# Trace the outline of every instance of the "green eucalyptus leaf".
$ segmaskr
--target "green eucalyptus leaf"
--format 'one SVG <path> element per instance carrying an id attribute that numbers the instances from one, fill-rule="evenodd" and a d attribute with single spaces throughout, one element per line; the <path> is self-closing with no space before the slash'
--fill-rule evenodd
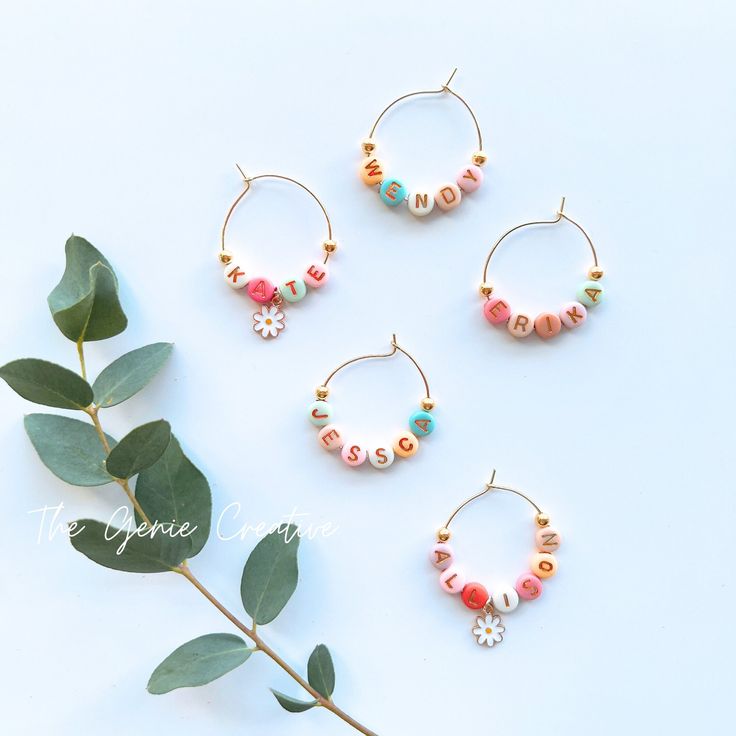
<path id="1" fill-rule="evenodd" d="M 317 705 L 317 701 L 303 701 L 293 698 L 271 688 L 271 691 L 281 706 L 290 713 L 300 713 L 309 710 Z"/>
<path id="2" fill-rule="evenodd" d="M 73 236 L 68 239 L 65 247 L 66 257 L 66 268 L 60 281 L 47 298 L 54 321 L 65 336 L 74 342 L 106 339 L 122 332 L 127 327 L 127 319 L 120 305 L 117 279 L 107 259 L 84 238 Z"/>
<path id="3" fill-rule="evenodd" d="M 205 477 L 183 452 L 176 436 L 172 435 L 169 444 L 161 457 L 150 467 L 141 471 L 136 482 L 136 497 L 149 519 L 164 522 L 172 521 L 179 525 L 188 524 L 188 529 L 195 529 L 191 536 L 192 550 L 189 556 L 193 557 L 201 550 L 209 537 L 212 508 L 212 499 L 209 485 Z"/>
<path id="4" fill-rule="evenodd" d="M 188 557 L 191 549 L 190 539 L 179 534 L 179 528 L 165 529 L 158 527 L 137 534 L 134 530 L 118 529 L 107 524 L 91 519 L 83 519 L 75 522 L 75 532 L 69 537 L 74 548 L 98 564 L 108 568 L 126 572 L 153 573 L 170 571 Z"/>
<path id="5" fill-rule="evenodd" d="M 116 405 L 130 398 L 149 383 L 169 357 L 174 346 L 170 343 L 161 342 L 148 345 L 129 352 L 115 360 L 102 371 L 94 382 L 93 387 L 95 403 L 102 408 Z"/>
<path id="6" fill-rule="evenodd" d="M 110 453 L 106 462 L 107 471 L 116 478 L 129 478 L 154 464 L 162 455 L 168 446 L 171 436 L 171 429 L 168 422 L 162 419 L 139 426 L 134 429 L 124 437 Z M 167 519 L 161 521 L 171 521 Z"/>
<path id="7" fill-rule="evenodd" d="M 334 691 L 335 685 L 335 672 L 331 656 L 327 647 L 320 643 L 313 651 L 310 656 L 308 662 L 308 680 L 311 686 L 324 697 L 329 699 Z"/>
<path id="8" fill-rule="evenodd" d="M 73 485 L 84 486 L 98 486 L 113 482 L 113 478 L 107 471 L 105 466 L 106 454 L 99 437 L 92 425 L 72 418 L 50 414 L 35 413 L 26 416 L 24 420 L 25 429 L 42 462 L 59 478 Z M 110 448 L 115 448 L 116 442 L 110 435 L 105 435 Z"/>
<path id="9" fill-rule="evenodd" d="M 271 532 L 258 543 L 251 553 L 245 565 L 241 582 L 241 596 L 245 609 L 257 624 L 266 624 L 274 620 L 286 604 L 296 588 L 298 577 L 297 553 L 299 544 L 299 538 L 293 525 L 283 525 L 278 529 Z"/>
<path id="10" fill-rule="evenodd" d="M 93 400 L 92 390 L 88 383 L 76 373 L 57 364 L 43 360 L 30 358 L 16 360 L 0 367 L 0 375 L 20 396 L 35 403 L 58 408 L 81 410 L 89 406 Z"/>
<path id="11" fill-rule="evenodd" d="M 194 687 L 204 685 L 226 674 L 241 665 L 249 658 L 251 651 L 243 639 L 233 634 L 220 633 L 201 636 L 186 643 L 176 649 L 158 665 L 152 674 L 147 685 L 148 692 L 152 694 L 164 694 L 181 687 Z"/>

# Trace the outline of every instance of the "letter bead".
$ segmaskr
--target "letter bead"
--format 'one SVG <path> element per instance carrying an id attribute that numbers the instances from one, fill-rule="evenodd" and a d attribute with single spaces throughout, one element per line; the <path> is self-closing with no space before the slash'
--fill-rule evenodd
<path id="1" fill-rule="evenodd" d="M 309 419 L 312 424 L 316 426 L 324 426 L 330 423 L 333 412 L 332 405 L 327 402 L 322 400 L 318 400 L 310 404 L 308 408 L 309 414 Z"/>
<path id="2" fill-rule="evenodd" d="M 393 447 L 395 454 L 405 458 L 413 456 L 417 452 L 419 444 L 417 437 L 412 433 L 407 431 L 400 434 L 396 439 Z"/>
<path id="3" fill-rule="evenodd" d="M 534 331 L 543 339 L 549 339 L 557 335 L 561 329 L 561 322 L 558 316 L 550 313 L 542 313 L 535 318 L 534 325 Z"/>
<path id="4" fill-rule="evenodd" d="M 508 325 L 508 330 L 515 338 L 524 338 L 529 336 L 533 331 L 533 322 L 530 316 L 520 312 L 518 313 L 512 313 L 509 318 Z"/>
<path id="5" fill-rule="evenodd" d="M 509 318 L 511 314 L 511 309 L 507 302 L 499 297 L 492 297 L 484 303 L 484 314 L 487 320 L 493 324 L 498 325 L 506 322 Z"/>
<path id="6" fill-rule="evenodd" d="M 386 205 L 393 207 L 398 206 L 407 197 L 407 189 L 398 179 L 385 179 L 382 183 L 379 191 L 381 198 Z"/>
<path id="7" fill-rule="evenodd" d="M 407 203 L 409 211 L 414 215 L 418 217 L 422 217 L 427 215 L 433 210 L 435 202 L 433 197 L 428 192 L 413 192 L 408 195 Z"/>
<path id="8" fill-rule="evenodd" d="M 504 587 L 494 592 L 491 599 L 495 610 L 501 613 L 508 613 L 516 609 L 519 603 L 519 596 L 516 590 L 510 587 Z"/>
<path id="9" fill-rule="evenodd" d="M 570 302 L 562 307 L 559 315 L 562 322 L 568 328 L 573 329 L 581 326 L 586 319 L 587 315 L 587 310 L 580 302 Z"/>
<path id="10" fill-rule="evenodd" d="M 224 278 L 230 287 L 237 290 L 244 288 L 248 282 L 245 272 L 242 267 L 238 265 L 234 260 L 226 265 L 224 272 Z"/>
<path id="11" fill-rule="evenodd" d="M 284 282 L 279 286 L 279 292 L 283 298 L 288 302 L 293 303 L 300 301 L 306 295 L 307 289 L 305 282 L 301 279 L 291 279 Z"/>
<path id="12" fill-rule="evenodd" d="M 329 280 L 329 274 L 326 265 L 320 264 L 311 264 L 307 269 L 303 279 L 307 286 L 316 289 L 324 285 Z"/>
<path id="13" fill-rule="evenodd" d="M 435 420 L 432 414 L 426 411 L 417 411 L 410 417 L 409 424 L 410 430 L 414 433 L 420 436 L 426 436 L 432 433 L 435 427 Z"/>
<path id="14" fill-rule="evenodd" d="M 543 588 L 541 580 L 535 575 L 531 573 L 523 573 L 517 580 L 515 586 L 516 591 L 521 598 L 525 600 L 534 600 L 541 596 Z"/>
<path id="15" fill-rule="evenodd" d="M 269 280 L 262 278 L 256 278 L 250 280 L 247 285 L 247 293 L 256 302 L 264 304 L 269 302 L 273 299 L 275 291 L 273 284 Z"/>
<path id="16" fill-rule="evenodd" d="M 368 450 L 368 458 L 371 465 L 376 468 L 381 469 L 387 468 L 393 463 L 395 455 L 393 449 L 390 447 L 380 447 Z"/>
<path id="17" fill-rule="evenodd" d="M 380 161 L 374 157 L 367 157 L 361 161 L 360 169 L 359 169 L 361 178 L 366 185 L 370 186 L 374 186 L 380 183 L 383 179 L 383 167 Z"/>
<path id="18" fill-rule="evenodd" d="M 441 187 L 435 196 L 435 201 L 438 207 L 444 211 L 450 211 L 459 205 L 462 197 L 460 188 L 454 183 L 448 183 Z"/>
<path id="19" fill-rule="evenodd" d="M 327 425 L 322 428 L 318 434 L 318 439 L 321 446 L 328 451 L 333 451 L 343 447 L 343 439 L 338 429 L 333 425 Z"/>
<path id="20" fill-rule="evenodd" d="M 442 589 L 451 594 L 460 594 L 465 586 L 465 576 L 461 569 L 451 564 L 440 576 L 439 582 Z"/>
<path id="21" fill-rule="evenodd" d="M 561 538 L 560 533 L 555 529 L 547 526 L 538 529 L 535 534 L 535 538 L 537 549 L 541 552 L 553 552 L 557 550 L 561 543 Z"/>
<path id="22" fill-rule="evenodd" d="M 367 452 L 360 445 L 349 442 L 343 445 L 341 452 L 341 457 L 345 463 L 352 467 L 356 467 L 362 464 L 366 460 Z"/>
<path id="23" fill-rule="evenodd" d="M 444 570 L 451 566 L 454 560 L 454 553 L 452 547 L 446 543 L 439 542 L 434 545 L 431 550 L 430 559 L 434 567 L 440 570 Z"/>
<path id="24" fill-rule="evenodd" d="M 482 584 L 476 583 L 468 583 L 463 587 L 462 594 L 462 598 L 463 602 L 468 608 L 476 610 L 483 608 L 490 598 L 487 590 Z"/>
<path id="25" fill-rule="evenodd" d="M 603 288 L 598 281 L 587 281 L 579 286 L 576 294 L 579 301 L 586 307 L 594 307 L 602 301 L 604 291 Z"/>
<path id="26" fill-rule="evenodd" d="M 530 567 L 532 572 L 540 578 L 545 578 L 552 577 L 557 571 L 557 562 L 554 556 L 547 552 L 537 552 L 532 557 Z"/>
<path id="27" fill-rule="evenodd" d="M 482 171 L 477 165 L 471 165 L 461 170 L 456 179 L 458 185 L 464 192 L 469 193 L 476 191 L 482 185 L 484 176 Z"/>

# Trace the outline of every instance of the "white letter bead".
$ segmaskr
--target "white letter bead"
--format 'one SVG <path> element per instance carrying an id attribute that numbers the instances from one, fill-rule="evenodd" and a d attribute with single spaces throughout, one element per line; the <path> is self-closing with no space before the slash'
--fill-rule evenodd
<path id="1" fill-rule="evenodd" d="M 371 449 L 368 452 L 369 461 L 372 466 L 379 469 L 383 469 L 388 467 L 393 463 L 395 456 L 393 449 L 389 446 L 383 446 Z"/>
<path id="2" fill-rule="evenodd" d="M 322 400 L 318 400 L 309 405 L 308 409 L 310 422 L 316 426 L 324 426 L 330 423 L 333 413 L 332 405 Z"/>
<path id="3" fill-rule="evenodd" d="M 242 289 L 247 285 L 248 281 L 244 270 L 234 260 L 226 265 L 224 272 L 224 279 L 232 289 Z"/>
<path id="4" fill-rule="evenodd" d="M 513 611 L 518 605 L 519 601 L 519 597 L 515 589 L 511 587 L 502 587 L 492 594 L 491 599 L 494 609 L 499 612 L 506 613 Z"/>
<path id="5" fill-rule="evenodd" d="M 430 558 L 434 567 L 440 570 L 444 570 L 451 566 L 455 557 L 451 546 L 447 543 L 437 542 L 432 548 Z"/>
<path id="6" fill-rule="evenodd" d="M 466 581 L 464 573 L 453 564 L 440 575 L 440 585 L 444 591 L 453 594 L 459 594 L 461 593 Z"/>
<path id="7" fill-rule="evenodd" d="M 409 210 L 414 216 L 421 217 L 427 215 L 433 210 L 435 202 L 433 196 L 426 192 L 411 192 L 408 197 L 407 202 Z"/>

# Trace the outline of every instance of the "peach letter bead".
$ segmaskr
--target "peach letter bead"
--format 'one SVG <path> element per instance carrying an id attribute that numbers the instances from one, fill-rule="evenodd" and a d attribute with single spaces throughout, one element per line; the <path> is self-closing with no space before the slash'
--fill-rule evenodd
<path id="1" fill-rule="evenodd" d="M 360 169 L 360 174 L 363 182 L 369 186 L 377 185 L 382 181 L 384 177 L 382 164 L 375 158 L 368 157 L 361 162 Z"/>
<path id="2" fill-rule="evenodd" d="M 440 570 L 445 570 L 454 562 L 454 553 L 452 548 L 448 543 L 437 542 L 432 548 L 430 558 L 434 567 Z"/>
<path id="3" fill-rule="evenodd" d="M 460 204 L 462 195 L 459 187 L 454 183 L 448 183 L 441 187 L 435 196 L 435 201 L 437 205 L 441 210 L 446 211 L 452 210 Z"/>
<path id="4" fill-rule="evenodd" d="M 318 434 L 318 438 L 320 445 L 328 451 L 332 451 L 341 448 L 343 445 L 343 439 L 338 429 L 333 425 L 328 425 L 323 427 Z"/>
<path id="5" fill-rule="evenodd" d="M 457 183 L 462 190 L 467 193 L 473 192 L 481 186 L 484 176 L 482 171 L 477 165 L 471 165 L 461 170 L 456 179 Z"/>
<path id="6" fill-rule="evenodd" d="M 497 325 L 506 322 L 511 314 L 510 305 L 499 297 L 492 297 L 487 300 L 484 306 L 484 314 L 490 323 Z"/>
<path id="7" fill-rule="evenodd" d="M 538 335 L 543 339 L 548 339 L 554 337 L 560 332 L 561 326 L 561 322 L 558 316 L 550 313 L 542 313 L 536 317 L 534 324 L 534 328 Z"/>
<path id="8" fill-rule="evenodd" d="M 556 529 L 549 527 L 544 527 L 536 530 L 535 538 L 537 549 L 541 552 L 553 552 L 557 550 L 561 543 L 561 538 L 560 534 Z"/>
<path id="9" fill-rule="evenodd" d="M 419 442 L 416 436 L 410 432 L 407 431 L 400 434 L 394 442 L 394 452 L 401 457 L 409 457 L 415 455 L 418 449 Z"/>
<path id="10" fill-rule="evenodd" d="M 587 314 L 586 308 L 578 302 L 570 302 L 562 307 L 560 314 L 560 319 L 565 326 L 571 329 L 578 327 L 586 320 Z"/>
<path id="11" fill-rule="evenodd" d="M 341 452 L 341 456 L 344 462 L 350 466 L 355 467 L 363 463 L 367 457 L 367 452 L 360 445 L 352 443 L 347 443 L 343 445 Z"/>
<path id="12" fill-rule="evenodd" d="M 541 580 L 535 575 L 531 573 L 524 573 L 516 580 L 515 588 L 520 597 L 526 600 L 533 600 L 537 598 L 541 595 L 543 588 Z"/>
<path id="13" fill-rule="evenodd" d="M 551 577 L 557 572 L 557 562 L 554 556 L 547 552 L 538 552 L 532 555 L 530 567 L 532 572 L 540 578 L 546 578 Z"/>
<path id="14" fill-rule="evenodd" d="M 244 270 L 234 261 L 232 261 L 226 265 L 224 272 L 224 277 L 229 286 L 234 289 L 243 289 L 248 283 Z"/>
<path id="15" fill-rule="evenodd" d="M 269 280 L 262 278 L 256 278 L 249 281 L 247 287 L 247 293 L 253 300 L 259 303 L 268 303 L 274 298 L 274 286 Z"/>
<path id="16" fill-rule="evenodd" d="M 422 217 L 427 215 L 434 209 L 434 200 L 431 195 L 425 192 L 411 192 L 408 197 L 407 203 L 409 211 L 414 215 L 418 217 Z"/>
<path id="17" fill-rule="evenodd" d="M 465 586 L 465 576 L 461 569 L 452 564 L 451 566 L 440 575 L 440 585 L 442 589 L 451 594 L 460 594 Z"/>
<path id="18" fill-rule="evenodd" d="M 489 594 L 486 588 L 481 583 L 468 583 L 463 587 L 462 594 L 462 599 L 464 603 L 468 608 L 476 610 L 481 608 L 489 601 Z"/>
<path id="19" fill-rule="evenodd" d="M 320 264 L 310 264 L 305 273 L 303 279 L 308 286 L 312 288 L 319 288 L 327 282 L 329 278 L 329 274 L 326 265 Z"/>
<path id="20" fill-rule="evenodd" d="M 521 338 L 528 337 L 533 331 L 533 324 L 530 316 L 523 313 L 512 313 L 509 318 L 507 325 L 509 331 L 514 337 Z"/>

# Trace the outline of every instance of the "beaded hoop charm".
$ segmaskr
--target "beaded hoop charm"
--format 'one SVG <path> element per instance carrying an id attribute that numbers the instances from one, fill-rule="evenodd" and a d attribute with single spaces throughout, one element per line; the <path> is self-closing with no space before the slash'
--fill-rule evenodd
<path id="1" fill-rule="evenodd" d="M 505 325 L 512 336 L 523 339 L 534 332 L 542 339 L 548 339 L 554 337 L 560 332 L 563 325 L 569 329 L 580 327 L 587 320 L 587 310 L 602 302 L 604 290 L 600 282 L 603 276 L 603 271 L 599 265 L 596 250 L 591 239 L 582 226 L 564 213 L 565 198 L 563 197 L 556 217 L 552 220 L 534 221 L 521 224 L 509 229 L 495 242 L 485 262 L 480 293 L 486 300 L 483 307 L 483 312 L 487 320 L 493 325 Z M 491 258 L 504 239 L 512 233 L 522 228 L 530 226 L 555 224 L 565 220 L 575 226 L 584 236 L 590 248 L 593 258 L 593 265 L 588 271 L 588 279 L 577 286 L 576 300 L 565 304 L 556 312 L 544 312 L 534 317 L 529 313 L 512 309 L 506 300 L 494 294 L 494 287 L 488 280 L 488 271 Z"/>
<path id="2" fill-rule="evenodd" d="M 316 289 L 321 288 L 328 280 L 329 274 L 326 263 L 338 247 L 333 238 L 331 221 L 323 204 L 311 190 L 295 179 L 277 174 L 263 174 L 251 177 L 246 176 L 241 167 L 235 164 L 243 177 L 244 189 L 236 198 L 228 210 L 221 230 L 219 260 L 225 266 L 224 273 L 225 282 L 234 290 L 243 290 L 255 302 L 260 305 L 260 309 L 253 314 L 253 330 L 265 339 L 277 337 L 285 327 L 285 319 L 284 309 L 285 303 L 295 303 L 304 298 L 309 288 Z M 251 183 L 260 179 L 277 179 L 294 184 L 308 193 L 319 206 L 327 223 L 328 237 L 322 242 L 323 258 L 310 263 L 301 276 L 292 277 L 275 284 L 267 278 L 250 276 L 242 260 L 225 248 L 225 240 L 228 223 L 235 209 L 251 188 Z"/>
<path id="3" fill-rule="evenodd" d="M 435 408 L 435 400 L 431 398 L 427 379 L 417 361 L 404 349 L 398 345 L 394 334 L 391 341 L 392 349 L 389 353 L 363 355 L 344 362 L 329 374 L 326 380 L 315 390 L 316 400 L 308 406 L 308 420 L 319 429 L 318 442 L 323 449 L 330 451 L 340 450 L 340 454 L 344 462 L 351 467 L 356 467 L 364 463 L 367 459 L 374 468 L 381 469 L 389 468 L 396 456 L 406 458 L 413 456 L 419 449 L 419 438 L 428 436 L 435 430 L 436 422 L 434 415 L 430 412 Z M 420 410 L 412 413 L 408 420 L 408 430 L 398 433 L 392 443 L 371 447 L 349 437 L 345 438 L 342 431 L 332 422 L 333 416 L 332 404 L 327 402 L 329 392 L 328 385 L 332 378 L 343 368 L 360 361 L 372 359 L 389 358 L 398 352 L 404 354 L 413 364 L 421 376 L 425 389 L 425 395 L 420 402 Z"/>
<path id="4" fill-rule="evenodd" d="M 459 595 L 465 606 L 478 612 L 474 620 L 472 632 L 478 644 L 493 647 L 504 639 L 505 627 L 500 615 L 512 612 L 518 605 L 521 599 L 530 601 L 540 597 L 543 589 L 542 580 L 552 577 L 557 571 L 557 561 L 553 554 L 559 547 L 561 542 L 560 533 L 550 525 L 550 519 L 527 495 L 513 488 L 494 484 L 496 470 L 484 490 L 465 501 L 452 513 L 445 524 L 437 533 L 437 542 L 432 548 L 430 554 L 431 564 L 440 571 L 439 581 L 441 589 L 450 594 Z M 514 493 L 529 502 L 535 508 L 535 550 L 530 559 L 529 570 L 521 574 L 513 585 L 501 585 L 492 592 L 480 583 L 469 581 L 460 567 L 456 564 L 454 552 L 448 542 L 450 535 L 449 525 L 462 508 L 494 489 Z"/>
<path id="5" fill-rule="evenodd" d="M 473 192 L 481 186 L 484 177 L 481 168 L 488 159 L 483 150 L 482 135 L 476 116 L 467 102 L 449 86 L 457 70 L 456 68 L 446 83 L 438 89 L 413 92 L 403 95 L 392 102 L 381 112 L 372 127 L 368 138 L 362 141 L 362 150 L 366 157 L 360 163 L 359 172 L 364 183 L 371 187 L 378 187 L 380 198 L 388 207 L 395 207 L 406 201 L 409 211 L 417 217 L 427 216 L 436 206 L 443 211 L 453 210 L 460 204 L 463 195 Z M 454 179 L 446 180 L 435 190 L 408 188 L 402 179 L 398 179 L 384 173 L 384 164 L 374 153 L 376 146 L 374 135 L 379 123 L 389 110 L 400 102 L 408 98 L 420 95 L 433 95 L 447 93 L 461 102 L 467 110 L 472 118 L 477 134 L 478 148 L 471 158 L 471 164 L 462 168 Z"/>

